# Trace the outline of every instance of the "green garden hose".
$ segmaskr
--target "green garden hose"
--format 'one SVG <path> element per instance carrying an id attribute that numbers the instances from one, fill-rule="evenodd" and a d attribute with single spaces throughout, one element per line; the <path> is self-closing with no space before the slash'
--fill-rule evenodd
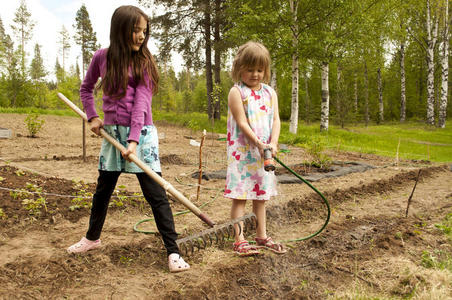
<path id="1" fill-rule="evenodd" d="M 329 222 L 331 211 L 329 204 L 327 200 L 323 195 L 321 192 L 320 192 L 312 185 L 298 174 L 282 162 L 275 156 L 274 159 L 282 166 L 295 176 L 306 184 L 312 189 L 319 195 L 320 195 L 324 202 L 327 208 L 327 216 L 325 221 L 322 227 L 316 232 L 308 236 L 295 239 L 282 241 L 283 242 L 296 242 L 300 241 L 307 240 L 316 236 L 322 232 L 325 228 Z"/>
<path id="2" fill-rule="evenodd" d="M 319 195 L 323 200 L 327 208 L 327 216 L 325 221 L 322 227 L 316 232 L 308 236 L 295 239 L 282 241 L 286 243 L 289 242 L 296 242 L 300 241 L 307 240 L 316 236 L 322 232 L 325 228 L 329 222 L 331 213 L 330 207 L 328 202 L 324 195 L 320 192 L 312 185 L 298 174 L 289 167 L 282 162 L 275 156 L 274 158 L 280 165 L 286 169 L 295 176 L 306 184 Z M 138 229 L 139 225 L 145 222 L 152 221 L 155 219 L 153 218 L 148 218 L 137 222 L 134 226 L 134 231 L 142 233 L 151 234 L 157 234 L 153 231 L 147 231 Z M 201 208 L 205 206 L 213 201 L 218 197 L 218 192 L 217 195 L 211 200 L 202 204 L 200 207 Z M 189 210 L 186 210 L 173 214 L 173 216 L 176 216 L 189 213 Z"/>

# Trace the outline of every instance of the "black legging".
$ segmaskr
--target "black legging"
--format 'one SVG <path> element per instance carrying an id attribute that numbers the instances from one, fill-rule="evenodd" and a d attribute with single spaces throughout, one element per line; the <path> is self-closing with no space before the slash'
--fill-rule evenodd
<path id="1" fill-rule="evenodd" d="M 173 253 L 180 253 L 176 243 L 177 235 L 174 224 L 172 212 L 164 189 L 155 181 L 145 173 L 135 173 L 138 179 L 144 196 L 147 201 L 151 206 L 157 227 L 161 235 L 168 254 Z M 96 191 L 93 197 L 91 212 L 89 223 L 89 228 L 86 234 L 86 238 L 90 240 L 96 240 L 100 238 L 101 232 L 106 218 L 109 202 L 121 172 L 109 171 L 103 171 L 99 170 L 99 176 Z M 161 176 L 161 172 L 157 173 Z"/>

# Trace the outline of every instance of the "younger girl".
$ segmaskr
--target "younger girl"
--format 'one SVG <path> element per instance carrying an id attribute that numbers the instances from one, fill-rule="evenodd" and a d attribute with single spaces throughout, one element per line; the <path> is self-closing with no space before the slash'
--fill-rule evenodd
<path id="1" fill-rule="evenodd" d="M 115 10 L 111 19 L 110 40 L 109 48 L 96 51 L 80 89 L 80 96 L 89 121 L 90 130 L 99 135 L 101 127 L 127 148 L 122 154 L 106 140 L 103 141 L 99 157 L 99 175 L 96 191 L 93 197 L 88 230 L 85 237 L 67 249 L 68 253 L 80 253 L 100 247 L 100 237 L 106 216 L 109 201 L 121 172 L 136 173 L 144 196 L 151 206 L 157 226 L 167 251 L 170 272 L 177 272 L 189 269 L 189 265 L 181 257 L 176 243 L 177 235 L 174 224 L 172 212 L 164 189 L 137 166 L 129 160 L 129 155 L 133 153 L 161 176 L 158 148 L 158 136 L 152 120 L 151 105 L 152 95 L 156 92 L 159 78 L 155 61 L 147 47 L 149 36 L 148 16 L 141 10 L 133 6 L 121 6 Z M 93 93 L 97 80 L 102 77 L 101 85 L 103 92 L 103 103 L 104 121 L 100 119 L 95 109 Z"/>
<path id="2" fill-rule="evenodd" d="M 267 148 L 271 150 L 272 156 L 276 155 L 277 147 L 280 131 L 280 124 L 277 95 L 273 89 L 262 82 L 268 82 L 270 75 L 270 56 L 268 51 L 262 44 L 255 42 L 248 42 L 239 48 L 234 60 L 232 68 L 232 77 L 236 84 L 231 88 L 228 99 L 227 146 L 228 167 L 224 197 L 232 198 L 231 217 L 233 219 L 243 216 L 245 211 L 246 200 L 253 200 L 253 211 L 257 217 L 256 247 L 250 245 L 245 239 L 241 230 L 237 230 L 233 247 L 234 251 L 241 256 L 245 256 L 258 254 L 257 248 L 265 248 L 278 253 L 285 253 L 286 251 L 281 244 L 274 242 L 266 233 L 266 215 L 265 202 L 277 194 L 276 187 L 276 178 L 273 171 L 268 172 L 264 170 L 263 151 Z"/>

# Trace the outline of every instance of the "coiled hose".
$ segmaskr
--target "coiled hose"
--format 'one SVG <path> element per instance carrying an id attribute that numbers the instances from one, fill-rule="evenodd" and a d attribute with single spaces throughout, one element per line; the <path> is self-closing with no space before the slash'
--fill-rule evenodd
<path id="1" fill-rule="evenodd" d="M 286 169 L 292 174 L 302 181 L 306 184 L 320 196 L 323 200 L 323 201 L 327 208 L 327 216 L 325 221 L 321 228 L 316 232 L 308 236 L 290 240 L 286 240 L 282 242 L 296 242 L 300 241 L 307 240 L 316 236 L 322 232 L 325 228 L 329 222 L 331 213 L 331 211 L 329 203 L 322 193 L 319 191 L 312 185 L 298 174 L 289 167 L 287 166 L 275 156 L 274 158 L 280 165 Z"/>
<path id="2" fill-rule="evenodd" d="M 294 171 L 289 167 L 287 166 L 275 156 L 274 158 L 280 165 L 286 169 L 292 174 L 309 186 L 313 190 L 322 198 L 325 205 L 327 209 L 327 215 L 326 219 L 324 223 L 320 229 L 314 233 L 304 237 L 289 240 L 281 241 L 286 243 L 289 242 L 295 242 L 307 240 L 316 236 L 322 232 L 325 228 L 329 222 L 331 214 L 331 211 L 329 203 L 322 193 L 319 191 L 311 184 Z M 154 234 L 158 232 L 142 230 L 138 229 L 139 225 L 145 222 L 153 221 L 153 218 L 149 218 L 140 221 L 135 224 L 133 229 L 137 232 L 149 234 Z M 202 204 L 200 207 L 206 206 L 208 204 L 214 201 L 218 197 L 219 193 L 211 200 Z M 190 212 L 189 210 L 185 210 L 172 215 L 175 216 L 185 214 Z"/>

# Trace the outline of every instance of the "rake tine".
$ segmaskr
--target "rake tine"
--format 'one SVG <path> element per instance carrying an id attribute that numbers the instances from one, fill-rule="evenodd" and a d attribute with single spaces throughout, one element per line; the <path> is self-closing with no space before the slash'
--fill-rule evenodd
<path id="1" fill-rule="evenodd" d="M 253 227 L 256 223 L 256 216 L 252 213 L 230 221 L 224 224 L 215 226 L 214 228 L 210 228 L 200 233 L 183 238 L 176 241 L 179 246 L 185 251 L 185 255 L 189 255 L 194 253 L 195 249 L 204 249 L 216 243 L 221 246 L 223 246 L 226 240 L 236 236 L 234 234 L 243 234 L 247 230 Z"/>

